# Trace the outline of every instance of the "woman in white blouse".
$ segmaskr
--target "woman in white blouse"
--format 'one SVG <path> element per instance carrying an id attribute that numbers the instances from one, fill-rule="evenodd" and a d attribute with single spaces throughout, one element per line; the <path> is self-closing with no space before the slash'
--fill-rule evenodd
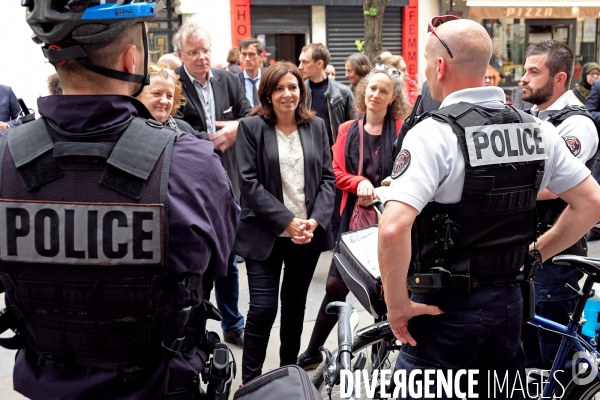
<path id="1" fill-rule="evenodd" d="M 332 169 L 331 156 L 325 123 L 306 108 L 305 102 L 306 92 L 299 69 L 292 63 L 276 62 L 263 73 L 259 89 L 260 106 L 252 111 L 254 116 L 240 121 L 236 142 L 236 149 L 242 209 L 233 251 L 246 259 L 250 297 L 250 306 L 246 324 L 242 365 L 242 379 L 245 383 L 261 374 L 271 329 L 277 315 L 280 278 L 283 270 L 281 297 L 280 365 L 295 364 L 298 355 L 307 293 L 320 253 L 333 247 L 329 223 L 333 210 L 335 177 Z"/>

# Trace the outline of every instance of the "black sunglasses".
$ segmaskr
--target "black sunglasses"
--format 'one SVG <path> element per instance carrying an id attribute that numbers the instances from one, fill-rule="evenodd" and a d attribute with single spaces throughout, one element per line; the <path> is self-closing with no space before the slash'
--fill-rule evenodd
<path id="1" fill-rule="evenodd" d="M 443 16 L 439 16 L 433 17 L 429 23 L 428 28 L 428 32 L 430 32 L 437 38 L 447 51 L 451 59 L 453 59 L 453 55 L 449 48 L 446 44 L 435 32 L 435 28 L 447 22 L 453 20 L 457 20 L 461 18 L 453 15 L 445 15 Z"/>

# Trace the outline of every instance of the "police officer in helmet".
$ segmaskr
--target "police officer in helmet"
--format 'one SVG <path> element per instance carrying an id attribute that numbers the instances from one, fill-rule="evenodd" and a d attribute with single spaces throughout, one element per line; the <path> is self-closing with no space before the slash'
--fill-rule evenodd
<path id="1" fill-rule="evenodd" d="M 552 39 L 529 45 L 525 53 L 526 58 L 522 80 L 523 100 L 534 104 L 530 112 L 542 120 L 549 122 L 555 126 L 559 135 L 573 155 L 593 171 L 598 158 L 599 143 L 597 123 L 569 89 L 574 67 L 573 51 L 565 44 Z M 568 324 L 568 315 L 572 312 L 579 297 L 564 284 L 568 284 L 575 288 L 579 288 L 578 281 L 584 276 L 580 269 L 554 264 L 549 258 L 542 266 L 535 277 L 536 307 L 537 314 L 563 324 Z M 523 326 L 523 341 L 529 367 L 536 368 L 550 369 L 560 344 L 561 337 L 551 332 L 536 329 L 531 326 Z M 538 197 L 537 208 L 540 234 L 550 229 L 567 205 L 564 201 L 546 189 Z M 560 253 L 587 256 L 587 245 L 585 236 L 574 244 Z M 570 374 L 564 378 L 570 379 Z"/>
<path id="2" fill-rule="evenodd" d="M 575 159 L 551 125 L 506 105 L 503 91 L 496 87 L 484 87 L 484 77 L 492 51 L 492 43 L 485 29 L 476 22 L 445 16 L 433 18 L 429 27 L 430 33 L 425 50 L 427 79 L 434 100 L 442 101 L 440 109 L 422 117 L 406 136 L 393 168 L 391 189 L 379 227 L 379 260 L 390 324 L 395 335 L 404 344 L 395 368 L 406 371 L 432 369 L 445 373 L 462 369 L 478 369 L 477 385 L 470 387 L 482 397 L 488 397 L 487 371 L 495 371 L 500 379 L 509 378 L 503 392 L 496 391 L 496 398 L 520 398 L 522 391 L 510 392 L 517 374 L 523 367 L 520 339 L 523 311 L 523 302 L 519 283 L 525 279 L 523 267 L 531 244 L 535 239 L 535 203 L 537 193 L 545 188 L 561 196 L 569 205 L 555 226 L 536 243 L 543 260 L 574 243 L 600 218 L 600 189 L 585 166 Z M 434 383 L 430 390 L 436 394 L 435 382 L 417 375 L 420 384 Z M 444 389 L 442 398 L 456 398 L 457 392 L 447 393 Z M 463 390 L 468 382 L 462 378 Z"/>
<path id="3" fill-rule="evenodd" d="M 42 44 L 45 55 L 58 71 L 65 95 L 40 98 L 37 105 L 42 118 L 6 132 L 0 140 L 0 238 L 0 290 L 6 294 L 7 310 L 0 315 L 0 330 L 14 329 L 15 337 L 0 339 L 0 346 L 18 350 L 13 376 L 15 390 L 32 399 L 129 399 L 196 398 L 199 394 L 199 373 L 203 370 L 207 350 L 217 339 L 206 335 L 205 323 L 214 311 L 202 298 L 202 277 L 206 272 L 223 277 L 233 241 L 238 210 L 231 187 L 212 145 L 182 132 L 162 127 L 135 97 L 146 83 L 148 57 L 145 22 L 155 17 L 162 3 L 100 0 L 22 0 L 35 41 Z"/>

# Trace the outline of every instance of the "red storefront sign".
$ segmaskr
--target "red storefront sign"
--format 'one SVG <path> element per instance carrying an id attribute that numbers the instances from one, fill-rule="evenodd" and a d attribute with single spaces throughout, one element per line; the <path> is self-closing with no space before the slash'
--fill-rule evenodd
<path id="1" fill-rule="evenodd" d="M 230 0 L 231 7 L 232 31 L 232 46 L 235 47 L 239 46 L 239 41 L 251 36 L 250 4 L 252 0 Z"/>
<path id="2" fill-rule="evenodd" d="M 402 37 L 402 52 L 407 68 L 407 72 L 412 79 L 416 79 L 416 75 L 418 72 L 418 0 L 410 0 L 408 5 L 403 8 Z"/>

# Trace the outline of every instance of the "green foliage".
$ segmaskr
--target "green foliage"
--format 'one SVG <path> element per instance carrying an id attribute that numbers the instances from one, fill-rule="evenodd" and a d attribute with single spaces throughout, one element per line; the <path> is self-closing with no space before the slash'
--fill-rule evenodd
<path id="1" fill-rule="evenodd" d="M 375 8 L 373 7 L 368 10 L 369 11 L 364 11 L 364 14 L 370 16 L 374 17 L 377 16 L 378 10 Z"/>
<path id="2" fill-rule="evenodd" d="M 363 41 L 356 39 L 354 43 L 357 48 L 357 49 L 359 52 L 364 54 L 364 39 Z"/>

